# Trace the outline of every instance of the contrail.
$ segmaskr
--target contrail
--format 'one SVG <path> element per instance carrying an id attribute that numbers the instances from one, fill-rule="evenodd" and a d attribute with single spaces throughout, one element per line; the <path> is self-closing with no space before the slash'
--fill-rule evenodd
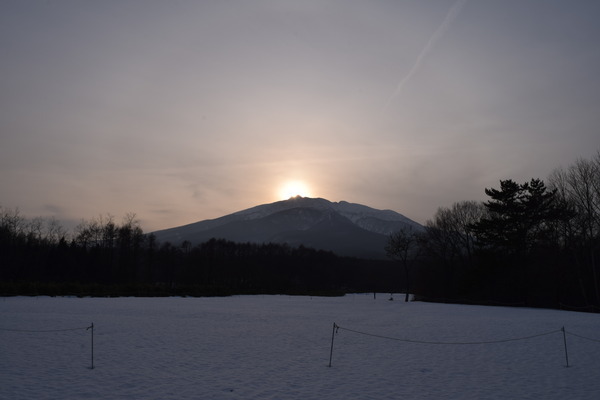
<path id="1" fill-rule="evenodd" d="M 383 113 L 388 108 L 390 104 L 401 92 L 403 88 L 418 70 L 423 60 L 427 55 L 438 40 L 442 37 L 449 26 L 459 14 L 461 10 L 467 2 L 469 0 L 458 0 L 450 9 L 441 24 L 432 35 L 418 56 L 414 64 L 408 73 L 399 83 L 396 89 L 385 104 L 381 111 Z"/>

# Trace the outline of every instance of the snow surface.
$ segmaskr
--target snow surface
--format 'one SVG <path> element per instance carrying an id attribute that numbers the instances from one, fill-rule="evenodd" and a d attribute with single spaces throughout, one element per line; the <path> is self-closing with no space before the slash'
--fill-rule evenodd
<path id="1" fill-rule="evenodd" d="M 588 339 L 600 339 L 600 315 L 551 310 L 435 304 L 415 302 L 388 301 L 389 295 L 356 294 L 332 298 L 280 296 L 242 296 L 218 298 L 81 298 L 16 297 L 0 299 L 0 399 L 436 399 L 600 399 L 600 342 Z M 547 333 L 530 339 L 490 344 L 420 344 L 354 333 L 347 329 L 393 338 L 438 342 L 479 342 L 518 338 Z M 334 322 L 341 326 L 334 338 L 332 368 L 328 367 Z M 562 326 L 566 328 L 570 368 L 566 368 Z M 84 329 L 94 322 L 94 369 L 91 369 L 91 330 Z M 54 330 L 71 328 L 77 330 L 54 332 L 20 332 L 7 330 Z"/>

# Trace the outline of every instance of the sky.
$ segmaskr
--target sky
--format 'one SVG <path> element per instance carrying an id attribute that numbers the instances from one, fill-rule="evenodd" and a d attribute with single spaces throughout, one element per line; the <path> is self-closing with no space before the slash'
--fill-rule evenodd
<path id="1" fill-rule="evenodd" d="M 374 208 L 391 209 L 423 224 L 439 209 L 464 200 L 486 200 L 484 188 L 498 187 L 501 178 L 523 182 L 535 178 L 546 179 L 555 168 L 568 167 L 579 158 L 590 159 L 600 150 L 600 2 L 593 0 L 381 0 L 304 0 L 150 1 L 7 0 L 0 2 L 0 207 L 18 209 L 24 217 L 54 217 L 68 226 L 102 215 L 122 216 L 135 212 L 146 232 L 214 218 L 293 195 L 283 187 L 297 181 L 297 194 L 363 204 Z"/>

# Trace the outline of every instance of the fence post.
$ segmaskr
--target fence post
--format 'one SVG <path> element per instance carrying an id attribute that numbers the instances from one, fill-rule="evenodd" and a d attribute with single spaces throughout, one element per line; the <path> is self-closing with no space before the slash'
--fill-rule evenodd
<path id="1" fill-rule="evenodd" d="M 566 334 L 564 326 L 562 328 L 564 345 L 566 361 L 566 365 L 567 369 L 569 367 L 568 354 L 566 336 Z"/>
<path id="2" fill-rule="evenodd" d="M 332 360 L 334 341 L 335 333 L 337 326 L 335 322 L 333 323 L 332 338 L 331 343 L 330 356 L 328 368 L 332 366 Z"/>
<path id="3" fill-rule="evenodd" d="M 86 330 L 90 330 L 91 328 L 91 369 L 94 369 L 94 326 L 93 322 L 92 322 L 90 327 L 86 328 Z"/>

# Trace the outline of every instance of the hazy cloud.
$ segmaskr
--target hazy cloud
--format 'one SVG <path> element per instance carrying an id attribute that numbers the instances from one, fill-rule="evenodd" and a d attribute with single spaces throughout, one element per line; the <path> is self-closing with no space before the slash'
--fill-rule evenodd
<path id="1" fill-rule="evenodd" d="M 456 201 L 484 199 L 483 189 L 509 177 L 519 181 L 546 176 L 555 168 L 599 151 L 597 110 L 600 103 L 600 25 L 596 22 L 600 3 L 585 1 L 536 0 L 480 1 L 279 1 L 75 2 L 61 0 L 45 2 L 2 2 L 0 8 L 0 206 L 20 208 L 25 215 L 77 220 L 108 213 L 118 217 L 135 211 L 147 230 L 171 227 L 278 200 L 278 189 L 286 180 L 304 180 L 315 196 L 396 210 L 422 223 L 440 207 Z"/>

